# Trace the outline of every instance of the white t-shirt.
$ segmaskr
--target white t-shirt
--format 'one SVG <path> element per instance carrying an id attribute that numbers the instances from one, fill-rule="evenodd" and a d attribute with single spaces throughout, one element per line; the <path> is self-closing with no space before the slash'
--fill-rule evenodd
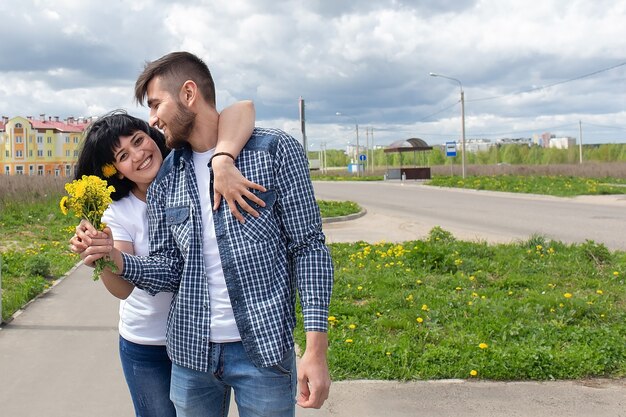
<path id="1" fill-rule="evenodd" d="M 121 300 L 119 311 L 120 318 L 119 325 L 119 333 L 125 339 L 134 343 L 149 345 L 165 345 L 165 339 L 167 320 L 173 294 L 164 292 L 152 296 L 136 287 L 126 300 Z M 124 241 L 133 243 L 135 255 L 146 257 L 149 253 L 149 240 L 146 204 L 129 192 L 129 195 L 109 205 L 101 220 L 111 228 L 114 240 Z"/>
<path id="2" fill-rule="evenodd" d="M 223 343 L 241 340 L 236 324 L 222 268 L 215 232 L 210 195 L 210 175 L 208 164 L 215 149 L 200 153 L 193 152 L 193 163 L 199 192 L 202 216 L 203 233 L 203 251 L 205 267 L 209 290 L 210 315 L 211 319 L 210 326 L 210 341 Z"/>

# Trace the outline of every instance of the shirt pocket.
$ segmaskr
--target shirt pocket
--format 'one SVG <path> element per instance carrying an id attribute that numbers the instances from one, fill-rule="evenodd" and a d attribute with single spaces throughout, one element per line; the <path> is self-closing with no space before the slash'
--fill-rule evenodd
<path id="1" fill-rule="evenodd" d="M 190 210 L 189 206 L 178 206 L 176 207 L 168 207 L 165 209 L 166 219 L 166 225 L 170 230 L 173 237 L 180 249 L 188 249 L 190 245 L 191 227 L 189 219 L 190 215 Z"/>
<path id="2" fill-rule="evenodd" d="M 262 241 L 269 240 L 279 235 L 277 224 L 274 215 L 274 208 L 277 198 L 277 194 L 275 190 L 267 190 L 266 192 L 256 193 L 257 197 L 258 197 L 265 202 L 265 207 L 258 206 L 250 201 L 247 202 L 258 211 L 260 217 L 256 218 L 250 216 L 247 218 L 245 223 L 240 225 L 243 237 L 255 241 Z"/>

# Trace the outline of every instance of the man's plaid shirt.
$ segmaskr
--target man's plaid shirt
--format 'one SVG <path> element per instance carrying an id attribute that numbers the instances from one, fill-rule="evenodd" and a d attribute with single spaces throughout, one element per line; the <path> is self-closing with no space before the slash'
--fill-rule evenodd
<path id="1" fill-rule="evenodd" d="M 308 164 L 302 148 L 293 138 L 279 129 L 256 129 L 235 163 L 246 178 L 265 187 L 267 192 L 258 194 L 266 203 L 265 208 L 255 207 L 261 216 L 256 219 L 246 213 L 246 222 L 242 225 L 232 216 L 225 201 L 213 215 L 222 266 L 238 329 L 249 358 L 259 367 L 271 366 L 279 362 L 285 352 L 293 347 L 293 330 L 295 326 L 295 301 L 297 289 L 302 307 L 305 330 L 326 332 L 333 277 L 333 266 L 321 227 L 321 219 L 308 172 Z M 173 152 L 167 157 L 147 196 L 150 234 L 150 257 L 140 257 L 124 254 L 124 277 L 137 286 L 152 294 L 163 291 L 175 292 L 168 319 L 167 334 L 168 353 L 175 364 L 197 370 L 208 371 L 210 315 L 208 287 L 202 248 L 202 218 L 194 169 L 210 169 L 210 167 L 193 167 L 191 149 L 181 149 Z"/>

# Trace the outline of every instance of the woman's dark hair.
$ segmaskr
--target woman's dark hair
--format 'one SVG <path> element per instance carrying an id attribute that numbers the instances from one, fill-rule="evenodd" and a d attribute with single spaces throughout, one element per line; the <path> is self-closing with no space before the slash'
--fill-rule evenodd
<path id="1" fill-rule="evenodd" d="M 143 131 L 153 139 L 159 148 L 164 158 L 170 153 L 165 144 L 165 138 L 160 131 L 152 127 L 146 122 L 138 118 L 128 115 L 124 110 L 114 110 L 99 118 L 88 127 L 84 134 L 84 139 L 79 155 L 76 169 L 75 178 L 79 179 L 84 175 L 94 175 L 106 180 L 108 184 L 115 188 L 115 192 L 112 193 L 111 198 L 116 201 L 128 195 L 136 184 L 125 177 L 121 179 L 116 173 L 107 179 L 104 175 L 102 169 L 107 164 L 113 164 L 114 160 L 113 148 L 120 146 L 120 136 L 129 136 L 138 131 Z"/>

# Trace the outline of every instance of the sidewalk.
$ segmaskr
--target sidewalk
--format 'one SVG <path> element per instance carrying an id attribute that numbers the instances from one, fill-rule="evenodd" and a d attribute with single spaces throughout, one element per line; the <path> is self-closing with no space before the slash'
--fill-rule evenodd
<path id="1" fill-rule="evenodd" d="M 130 417 L 134 415 L 117 354 L 117 302 L 104 288 L 101 282 L 92 282 L 90 269 L 83 266 L 77 268 L 45 294 L 27 306 L 14 320 L 0 328 L 0 417 L 71 417 L 75 416 L 106 417 Z M 336 382 L 332 385 L 330 398 L 321 410 L 297 409 L 296 417 L 380 417 L 439 416 L 478 417 L 503 416 L 556 417 L 626 417 L 626 380 L 599 380 L 564 382 L 495 382 L 447 380 L 405 383 L 373 381 Z M 237 416 L 236 407 L 233 403 L 230 416 Z"/>

